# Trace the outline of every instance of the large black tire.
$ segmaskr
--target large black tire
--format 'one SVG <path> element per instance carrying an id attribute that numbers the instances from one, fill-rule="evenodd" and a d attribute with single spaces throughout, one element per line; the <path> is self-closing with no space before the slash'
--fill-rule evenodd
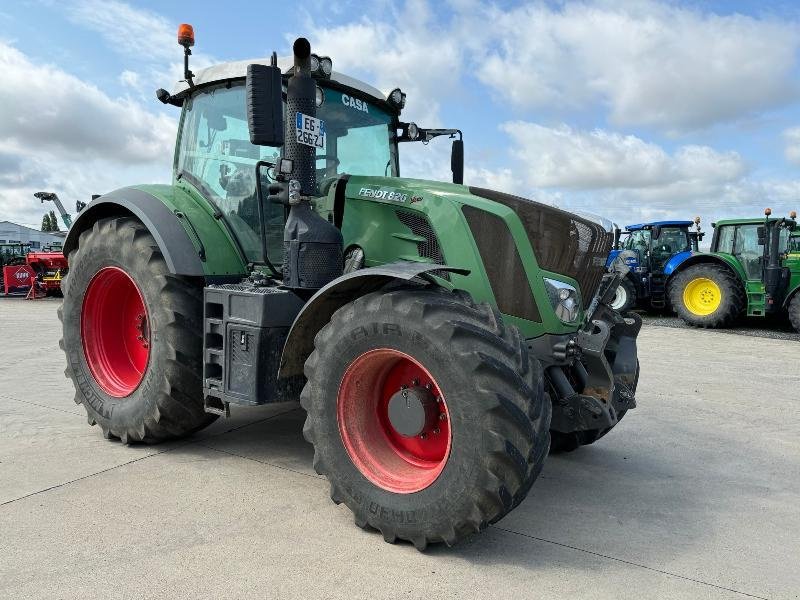
<path id="1" fill-rule="evenodd" d="M 800 334 L 800 292 L 796 292 L 794 296 L 789 303 L 788 308 L 788 316 L 791 324 L 796 331 Z"/>
<path id="2" fill-rule="evenodd" d="M 553 454 L 571 452 L 582 446 L 590 445 L 603 437 L 621 422 L 622 418 L 626 415 L 628 409 L 620 409 L 617 415 L 617 422 L 610 427 L 602 429 L 595 429 L 566 433 L 551 431 L 551 442 L 550 453 Z M 639 363 L 637 358 L 637 364 L 633 387 L 634 394 L 638 386 L 639 374 Z"/>
<path id="3" fill-rule="evenodd" d="M 486 304 L 475 304 L 466 293 L 420 288 L 406 288 L 368 294 L 339 309 L 315 338 L 315 349 L 305 364 L 307 382 L 300 399 L 307 416 L 303 434 L 314 447 L 314 469 L 328 478 L 332 501 L 348 505 L 358 527 L 379 529 L 390 544 L 399 539 L 411 541 L 420 551 L 430 543 L 443 542 L 450 545 L 502 518 L 523 500 L 540 472 L 549 447 L 550 403 L 545 401 L 542 367 L 529 355 L 519 330 L 504 323 L 498 312 Z M 344 443 L 338 420 L 339 389 L 350 366 L 374 349 L 387 349 L 413 357 L 430 373 L 447 405 L 452 441 L 442 469 L 433 482 L 413 493 L 397 493 L 373 483 L 355 464 Z"/>
<path id="4" fill-rule="evenodd" d="M 625 314 L 635 307 L 637 302 L 637 292 L 633 283 L 630 279 L 626 278 L 621 281 L 611 305 L 612 308 L 621 314 Z"/>
<path id="5" fill-rule="evenodd" d="M 674 276 L 669 285 L 668 293 L 671 306 L 678 316 L 686 323 L 695 327 L 708 328 L 719 328 L 728 326 L 744 311 L 746 304 L 745 292 L 741 282 L 735 274 L 728 268 L 719 264 L 709 263 L 700 263 L 688 267 Z M 700 279 L 707 279 L 712 281 L 720 291 L 721 295 L 715 308 L 709 314 L 701 314 L 696 310 L 692 310 L 685 299 L 687 286 Z"/>
<path id="6" fill-rule="evenodd" d="M 103 218 L 81 234 L 77 247 L 69 253 L 69 271 L 62 283 L 64 298 L 59 314 L 63 327 L 63 337 L 60 344 L 67 357 L 66 375 L 72 379 L 76 390 L 75 401 L 86 409 L 89 424 L 100 426 L 106 438 L 118 438 L 127 443 L 136 441 L 151 443 L 187 435 L 209 424 L 215 417 L 204 412 L 202 392 L 202 283 L 171 274 L 154 238 L 140 222 L 131 217 Z M 126 273 L 138 287 L 149 317 L 149 358 L 141 381 L 132 393 L 124 397 L 114 397 L 104 390 L 92 374 L 82 342 L 81 322 L 84 299 L 90 283 L 97 273 L 107 267 L 117 267 Z"/>

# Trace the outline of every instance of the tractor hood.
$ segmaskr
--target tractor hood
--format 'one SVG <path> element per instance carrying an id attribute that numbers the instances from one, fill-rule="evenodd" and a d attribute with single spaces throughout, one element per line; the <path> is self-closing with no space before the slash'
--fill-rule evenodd
<path id="1" fill-rule="evenodd" d="M 429 214 L 431 223 L 452 223 L 455 215 L 447 210 L 448 205 L 461 213 L 465 206 L 492 213 L 506 221 L 508 236 L 519 225 L 528 239 L 514 240 L 517 245 L 529 243 L 534 253 L 536 262 L 542 270 L 566 276 L 578 282 L 585 307 L 592 300 L 605 270 L 606 259 L 612 244 L 612 235 L 601 223 L 542 203 L 517 196 L 479 187 L 407 178 L 352 176 L 347 183 L 347 196 L 394 205 L 399 210 L 414 210 Z M 472 234 L 476 239 L 487 233 L 473 228 Z M 514 212 L 512 216 L 506 208 Z"/>

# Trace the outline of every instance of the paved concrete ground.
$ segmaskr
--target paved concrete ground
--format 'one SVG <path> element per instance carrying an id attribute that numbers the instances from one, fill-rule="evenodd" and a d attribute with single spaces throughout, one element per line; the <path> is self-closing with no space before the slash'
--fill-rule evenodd
<path id="1" fill-rule="evenodd" d="M 800 334 L 793 329 L 785 313 L 764 318 L 756 317 L 740 317 L 732 327 L 728 329 L 724 333 L 756 337 L 763 337 L 776 339 L 800 341 Z M 639 312 L 645 324 L 658 326 L 691 329 L 682 319 L 671 313 L 660 314 L 656 313 L 649 314 L 644 312 Z"/>
<path id="2" fill-rule="evenodd" d="M 311 469 L 311 450 L 301 436 L 303 412 L 294 405 L 235 411 L 233 417 L 182 443 L 129 447 L 102 439 L 99 429 L 87 427 L 82 408 L 74 404 L 58 346 L 57 302 L 0 299 L 0 598 L 153 598 L 158 597 L 391 598 L 797 598 L 800 587 L 800 412 L 798 403 L 800 347 L 796 342 L 651 326 L 642 330 L 639 405 L 614 432 L 595 446 L 548 459 L 543 475 L 524 504 L 496 526 L 453 549 L 437 547 L 420 554 L 410 545 L 386 545 L 379 534 L 356 529 L 346 508 L 329 502 L 327 484 Z"/>

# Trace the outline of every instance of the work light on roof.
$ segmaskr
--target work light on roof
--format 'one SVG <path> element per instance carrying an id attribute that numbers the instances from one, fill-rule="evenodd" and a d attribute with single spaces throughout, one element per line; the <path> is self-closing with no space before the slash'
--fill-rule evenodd
<path id="1" fill-rule="evenodd" d="M 310 59 L 310 69 L 312 76 L 319 78 L 329 78 L 332 72 L 332 61 L 330 57 L 325 56 L 321 57 L 315 54 L 311 54 Z"/>
<path id="2" fill-rule="evenodd" d="M 332 70 L 332 59 L 329 57 L 320 57 L 320 67 L 322 72 L 326 77 L 330 77 Z"/>
<path id="3" fill-rule="evenodd" d="M 406 94 L 399 89 L 401 88 L 396 88 L 391 91 L 387 99 L 389 103 L 398 109 L 403 109 L 405 105 L 406 99 Z"/>

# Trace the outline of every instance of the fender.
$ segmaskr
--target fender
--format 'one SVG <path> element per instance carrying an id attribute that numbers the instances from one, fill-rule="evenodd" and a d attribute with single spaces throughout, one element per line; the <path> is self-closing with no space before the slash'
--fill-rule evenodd
<path id="1" fill-rule="evenodd" d="M 782 305 L 783 309 L 787 309 L 791 301 L 796 295 L 800 294 L 800 283 L 793 288 L 789 290 L 784 299 Z"/>
<path id="2" fill-rule="evenodd" d="M 686 260 L 690 258 L 694 254 L 690 251 L 683 251 L 672 256 L 667 262 L 664 267 L 664 275 L 668 277 Z"/>
<path id="3" fill-rule="evenodd" d="M 746 281 L 746 276 L 741 266 L 736 259 L 731 256 L 720 253 L 712 253 L 698 252 L 691 255 L 677 265 L 668 278 L 670 280 L 678 273 L 690 266 L 701 263 L 711 263 L 720 264 L 729 268 L 739 279 L 742 282 Z"/>
<path id="4" fill-rule="evenodd" d="M 178 218 L 160 199 L 142 190 L 127 186 L 94 199 L 78 216 L 69 231 L 63 247 L 65 257 L 77 246 L 78 238 L 83 231 L 92 227 L 98 219 L 113 215 L 130 214 L 140 220 L 154 237 L 171 273 L 189 276 L 205 277 L 201 256 L 205 251 L 196 249 Z"/>
<path id="5" fill-rule="evenodd" d="M 620 254 L 621 250 L 612 250 L 609 254 L 606 261 L 606 268 L 608 269 L 617 257 Z"/>
<path id="6" fill-rule="evenodd" d="M 328 322 L 335 311 L 356 298 L 377 290 L 393 281 L 408 281 L 420 277 L 435 285 L 430 272 L 445 271 L 468 276 L 469 270 L 428 263 L 401 262 L 363 269 L 346 274 L 334 280 L 318 291 L 305 305 L 295 319 L 284 345 L 278 376 L 280 378 L 302 374 L 305 361 L 313 350 L 315 334 Z"/>

